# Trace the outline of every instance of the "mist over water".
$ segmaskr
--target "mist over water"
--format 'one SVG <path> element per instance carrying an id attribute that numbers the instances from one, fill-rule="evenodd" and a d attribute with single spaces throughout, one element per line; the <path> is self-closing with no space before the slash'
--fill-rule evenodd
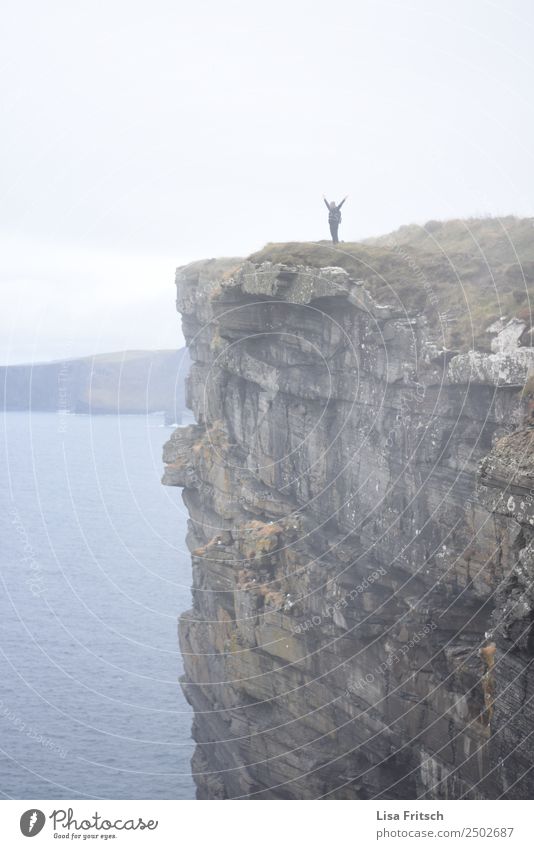
<path id="1" fill-rule="evenodd" d="M 191 713 L 177 681 L 183 670 L 176 634 L 177 615 L 190 606 L 190 558 L 184 547 L 186 519 L 178 490 L 161 487 L 161 447 L 170 434 L 159 416 L 61 416 L 53 414 L 6 413 L 2 418 L 1 501 L 2 530 L 0 625 L 2 633 L 0 715 L 0 789 L 4 798 L 193 798 L 191 771 Z"/>

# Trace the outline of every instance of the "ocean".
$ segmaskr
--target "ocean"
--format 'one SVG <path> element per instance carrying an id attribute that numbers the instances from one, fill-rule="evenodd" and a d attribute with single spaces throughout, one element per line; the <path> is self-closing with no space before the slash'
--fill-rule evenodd
<path id="1" fill-rule="evenodd" d="M 172 430 L 163 424 L 163 416 L 90 416 L 13 412 L 2 414 L 0 515 L 2 519 L 0 629 L 0 792 L 3 798 L 85 798 L 194 799 L 190 762 L 192 714 L 177 682 L 183 670 L 177 639 L 177 615 L 190 607 L 190 558 L 184 543 L 187 520 L 179 489 L 161 486 L 161 449 Z"/>

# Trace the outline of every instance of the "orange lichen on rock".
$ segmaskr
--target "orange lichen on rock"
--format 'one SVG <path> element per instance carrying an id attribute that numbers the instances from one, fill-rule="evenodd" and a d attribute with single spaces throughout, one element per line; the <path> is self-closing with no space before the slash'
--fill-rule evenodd
<path id="1" fill-rule="evenodd" d="M 279 535 L 283 533 L 283 529 L 281 525 L 273 522 L 265 523 L 258 520 L 254 520 L 242 528 L 242 535 L 241 546 L 244 556 L 248 559 L 252 559 L 259 558 L 274 551 L 278 545 Z"/>
<path id="2" fill-rule="evenodd" d="M 191 552 L 194 556 L 198 556 L 202 557 L 209 553 L 212 548 L 225 544 L 221 535 L 216 535 L 205 544 L 205 545 L 198 547 Z"/>
<path id="3" fill-rule="evenodd" d="M 193 454 L 198 457 L 200 455 L 209 460 L 213 447 L 221 449 L 225 449 L 229 448 L 228 435 L 221 420 L 217 420 L 204 432 L 199 440 L 193 444 L 192 449 Z"/>

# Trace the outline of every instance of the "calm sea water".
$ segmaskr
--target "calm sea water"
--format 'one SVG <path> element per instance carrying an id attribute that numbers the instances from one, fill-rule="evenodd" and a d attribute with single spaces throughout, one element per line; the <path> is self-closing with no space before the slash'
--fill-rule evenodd
<path id="1" fill-rule="evenodd" d="M 184 545 L 186 518 L 179 490 L 161 486 L 161 446 L 171 433 L 157 416 L 66 416 L 42 413 L 2 413 L 0 514 L 3 527 L 1 540 L 0 663 L 0 788 L 3 798 L 193 798 L 194 792 L 190 771 L 192 715 L 177 683 L 182 669 L 176 634 L 178 614 L 190 606 L 190 561 Z"/>

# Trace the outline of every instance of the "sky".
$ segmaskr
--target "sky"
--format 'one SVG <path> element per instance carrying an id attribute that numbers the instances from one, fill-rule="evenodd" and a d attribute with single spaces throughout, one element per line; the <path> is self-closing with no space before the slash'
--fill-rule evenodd
<path id="1" fill-rule="evenodd" d="M 336 201 L 348 193 L 340 236 L 347 241 L 388 232 L 403 224 L 474 215 L 534 215 L 534 143 L 533 82 L 534 5 L 528 0 L 305 0 L 194 0 L 4 0 L 0 41 L 1 70 L 0 199 L 0 363 L 40 361 L 128 348 L 171 348 L 184 344 L 175 307 L 174 273 L 176 266 L 208 256 L 246 256 L 267 242 L 329 238 L 323 194 Z"/>

